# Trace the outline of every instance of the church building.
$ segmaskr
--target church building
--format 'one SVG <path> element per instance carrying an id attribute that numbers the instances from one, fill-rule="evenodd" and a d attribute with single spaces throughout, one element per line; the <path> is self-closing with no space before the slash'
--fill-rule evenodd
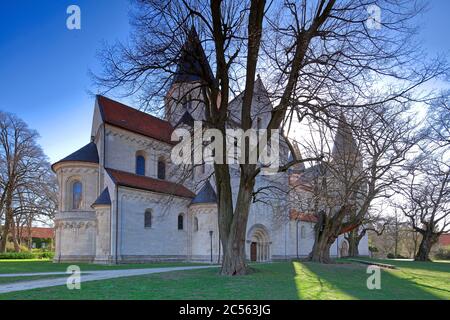
<path id="1" fill-rule="evenodd" d="M 57 176 L 59 187 L 59 211 L 55 218 L 55 263 L 64 261 L 104 263 L 124 263 L 158 261 L 199 261 L 216 263 L 220 260 L 221 250 L 213 166 L 206 164 L 194 167 L 188 176 L 180 179 L 180 168 L 171 161 L 171 151 L 175 144 L 171 139 L 173 131 L 180 126 L 192 126 L 194 121 L 202 121 L 204 113 L 197 84 L 200 80 L 192 68 L 210 68 L 206 59 L 198 66 L 187 60 L 194 56 L 205 55 L 196 34 L 192 32 L 184 47 L 172 85 L 165 98 L 165 116 L 161 119 L 100 95 L 96 97 L 93 113 L 91 140 L 88 144 L 51 166 Z M 286 190 L 268 201 L 255 201 L 251 207 L 247 226 L 246 253 L 249 261 L 263 262 L 306 257 L 311 251 L 314 240 L 315 215 L 300 210 L 289 199 L 288 190 L 293 179 L 307 185 L 317 172 L 315 166 L 307 169 L 301 166 L 284 173 L 267 176 L 259 175 L 254 189 L 260 189 L 270 185 L 276 185 L 278 190 Z M 256 80 L 253 101 L 255 128 L 264 128 L 269 123 L 272 106 L 260 77 Z M 341 234 L 329 250 L 333 258 L 345 255 L 348 244 Z M 238 121 L 242 96 L 237 96 L 230 104 L 230 118 Z M 232 190 L 237 190 L 239 183 L 239 168 L 231 168 Z M 366 235 L 360 242 L 359 253 L 368 256 L 368 243 Z M 283 161 L 288 161 L 289 152 L 286 144 L 280 143 L 280 155 Z M 306 195 L 309 188 L 297 188 Z"/>

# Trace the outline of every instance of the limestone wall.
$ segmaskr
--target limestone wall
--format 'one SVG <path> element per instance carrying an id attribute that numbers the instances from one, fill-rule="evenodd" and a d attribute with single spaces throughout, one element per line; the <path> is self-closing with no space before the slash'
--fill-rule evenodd
<path id="1" fill-rule="evenodd" d="M 167 259 L 186 259 L 188 253 L 187 242 L 188 228 L 187 223 L 188 205 L 191 199 L 186 199 L 167 196 L 150 192 L 146 192 L 125 188 L 119 188 L 119 195 L 118 248 L 119 260 L 126 261 L 137 261 Z M 152 227 L 146 228 L 144 222 L 145 211 L 148 209 L 152 210 Z M 184 216 L 184 226 L 183 230 L 178 230 L 178 216 L 181 212 Z"/>

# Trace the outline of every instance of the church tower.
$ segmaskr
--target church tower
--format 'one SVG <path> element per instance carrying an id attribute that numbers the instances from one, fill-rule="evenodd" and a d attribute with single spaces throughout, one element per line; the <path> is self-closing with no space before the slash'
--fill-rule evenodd
<path id="1" fill-rule="evenodd" d="M 177 126 L 181 122 L 185 124 L 186 120 L 204 120 L 204 105 L 202 102 L 201 88 L 207 83 L 214 81 L 214 76 L 196 30 L 193 26 L 188 34 L 186 41 L 180 51 L 178 58 L 178 63 L 177 68 L 173 76 L 171 86 L 165 98 L 165 117 L 173 126 Z"/>
<path id="2" fill-rule="evenodd" d="M 362 170 L 362 166 L 363 166 L 361 154 L 356 141 L 353 136 L 352 129 L 348 123 L 343 113 L 342 113 L 340 117 L 332 151 L 332 161 L 337 164 L 343 167 L 344 170 Z"/>

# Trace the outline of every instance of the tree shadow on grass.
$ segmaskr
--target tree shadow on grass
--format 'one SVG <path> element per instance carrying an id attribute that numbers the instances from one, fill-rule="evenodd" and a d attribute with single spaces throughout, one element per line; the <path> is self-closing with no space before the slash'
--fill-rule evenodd
<path id="1" fill-rule="evenodd" d="M 330 264 L 326 265 L 308 262 L 294 262 L 294 268 L 296 272 L 295 282 L 297 286 L 298 295 L 300 299 L 345 299 L 380 300 L 404 300 L 409 299 L 420 300 L 441 299 L 444 297 L 433 294 L 426 286 L 417 284 L 402 277 L 398 270 L 389 270 L 381 269 L 381 289 L 368 290 L 367 285 L 367 279 L 372 275 L 367 273 L 367 266 L 355 264 Z"/>
<path id="2" fill-rule="evenodd" d="M 356 258 L 357 260 L 373 261 L 393 265 L 400 268 L 406 268 L 419 269 L 429 271 L 446 272 L 450 274 L 450 263 L 442 262 L 431 262 L 411 261 L 407 261 L 388 259 L 375 259 L 364 257 Z M 343 258 L 338 261 L 350 263 L 349 258 Z"/>

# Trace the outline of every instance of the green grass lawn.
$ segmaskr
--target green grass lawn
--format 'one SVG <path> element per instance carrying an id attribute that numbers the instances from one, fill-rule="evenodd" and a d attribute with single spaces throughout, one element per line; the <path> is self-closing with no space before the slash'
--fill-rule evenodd
<path id="1" fill-rule="evenodd" d="M 395 261 L 389 260 L 384 262 L 398 266 L 396 270 L 382 269 L 381 290 L 368 290 L 366 286 L 367 274 L 365 265 L 340 260 L 338 264 L 329 265 L 301 262 L 289 262 L 266 264 L 253 264 L 254 272 L 248 276 L 236 277 L 219 277 L 217 268 L 173 272 L 116 279 L 89 282 L 81 284 L 81 290 L 70 291 L 63 286 L 25 291 L 0 295 L 0 299 L 192 299 L 215 299 L 234 300 L 257 299 L 334 299 L 450 299 L 450 263 L 426 263 Z"/>
<path id="2" fill-rule="evenodd" d="M 172 262 L 160 262 L 140 264 L 130 264 L 108 265 L 103 265 L 84 263 L 54 263 L 50 260 L 0 260 L 0 274 L 15 273 L 27 273 L 50 272 L 66 272 L 68 266 L 75 265 L 79 266 L 81 271 L 106 270 L 129 269 L 138 269 L 145 268 L 164 267 L 195 266 L 205 264 L 194 263 Z"/>

